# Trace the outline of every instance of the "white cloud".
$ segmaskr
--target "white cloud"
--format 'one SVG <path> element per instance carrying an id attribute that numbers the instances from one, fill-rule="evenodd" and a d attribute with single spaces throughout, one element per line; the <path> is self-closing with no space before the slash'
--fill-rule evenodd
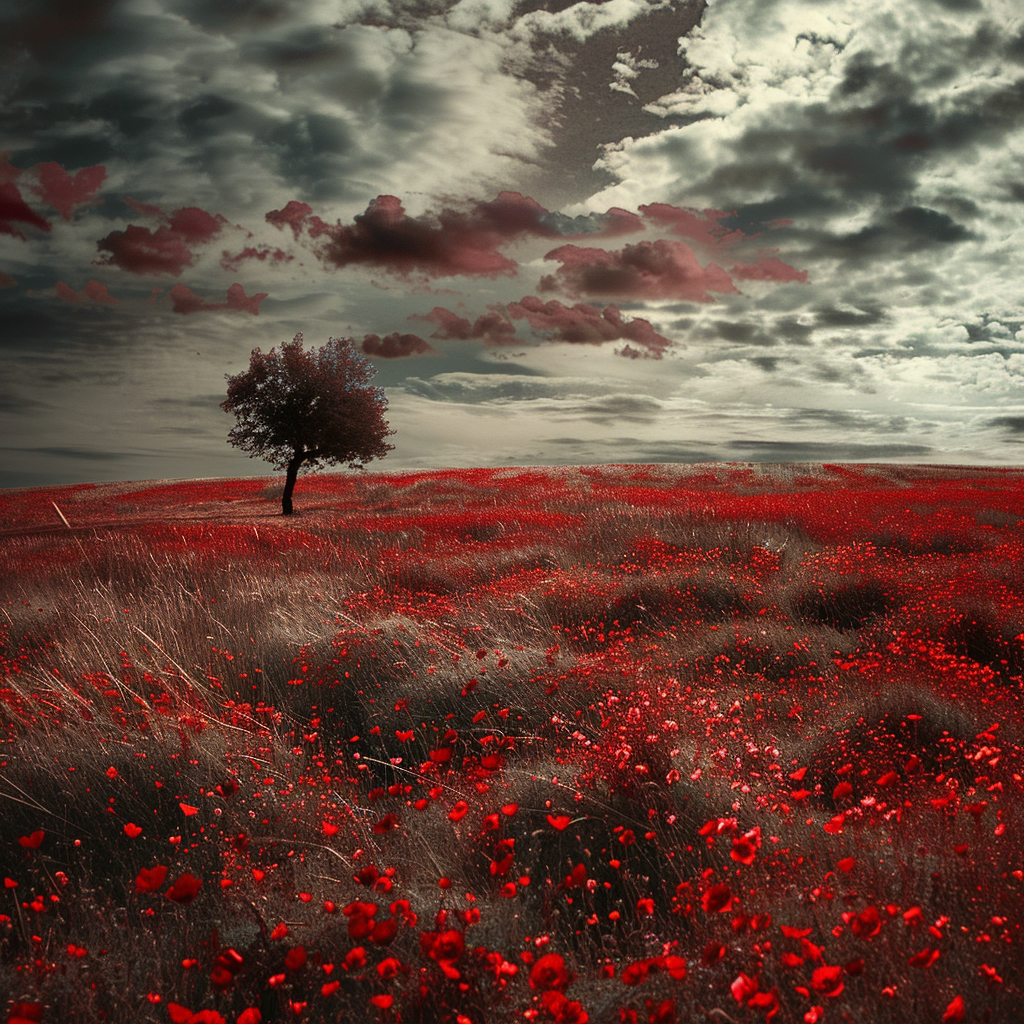
<path id="1" fill-rule="evenodd" d="M 512 27 L 511 33 L 514 38 L 528 40 L 541 36 L 555 36 L 566 34 L 581 43 L 603 30 L 627 25 L 636 18 L 648 14 L 653 10 L 666 6 L 667 0 L 653 5 L 646 0 L 608 0 L 604 3 L 578 3 L 557 12 L 541 10 L 532 11 L 519 18 Z"/>

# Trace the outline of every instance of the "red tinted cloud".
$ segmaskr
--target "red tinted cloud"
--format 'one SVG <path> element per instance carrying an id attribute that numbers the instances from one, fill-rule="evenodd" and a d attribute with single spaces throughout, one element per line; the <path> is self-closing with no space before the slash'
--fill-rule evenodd
<path id="1" fill-rule="evenodd" d="M 808 283 L 808 271 L 799 271 L 787 264 L 774 258 L 761 258 L 754 263 L 740 263 L 732 265 L 731 272 L 734 277 L 745 280 L 763 280 L 781 282 L 793 282 Z"/>
<path id="2" fill-rule="evenodd" d="M 617 307 L 610 305 L 601 310 L 593 306 L 582 303 L 569 307 L 555 300 L 546 303 L 534 296 L 526 296 L 519 302 L 508 305 L 508 314 L 515 319 L 526 319 L 533 330 L 542 332 L 554 340 L 575 343 L 599 344 L 614 340 L 627 339 L 641 345 L 650 353 L 656 353 L 658 357 L 671 345 L 670 341 L 656 332 L 648 321 L 638 318 L 626 321 Z"/>
<path id="3" fill-rule="evenodd" d="M 9 234 L 26 241 L 25 235 L 11 225 L 15 223 L 29 224 L 44 231 L 51 231 L 51 224 L 31 209 L 24 201 L 17 186 L 11 181 L 0 183 L 0 234 Z"/>
<path id="4" fill-rule="evenodd" d="M 223 251 L 221 263 L 222 268 L 229 271 L 236 271 L 244 260 L 255 259 L 263 262 L 269 259 L 275 263 L 291 261 L 294 257 L 279 248 L 271 249 L 265 246 L 258 247 L 247 247 L 237 254 L 232 256 L 228 251 Z"/>
<path id="5" fill-rule="evenodd" d="M 743 231 L 727 229 L 720 224 L 718 220 L 731 215 L 725 212 L 707 209 L 702 211 L 691 210 L 660 203 L 639 206 L 640 211 L 649 221 L 670 226 L 673 232 L 698 242 L 710 248 L 717 248 L 740 241 L 745 237 Z"/>
<path id="6" fill-rule="evenodd" d="M 100 31 L 113 4 L 113 0 L 42 0 L 32 12 L 8 22 L 5 28 L 5 37 L 10 47 L 23 46 L 38 56 L 52 44 L 66 38 L 77 39 Z"/>
<path id="7" fill-rule="evenodd" d="M 135 200 L 125 195 L 124 202 L 138 213 L 143 216 L 153 217 L 162 220 L 167 220 L 166 215 L 160 207 Z"/>
<path id="8" fill-rule="evenodd" d="M 66 302 L 73 303 L 86 302 L 105 305 L 117 305 L 119 301 L 110 295 L 105 285 L 94 280 L 90 280 L 80 292 L 76 292 L 62 281 L 57 282 L 56 288 L 57 296 Z"/>
<path id="9" fill-rule="evenodd" d="M 366 335 L 362 343 L 362 349 L 364 353 L 381 358 L 396 358 L 429 353 L 436 354 L 436 350 L 424 339 L 414 334 L 402 334 L 395 332 L 382 338 L 375 334 Z"/>
<path id="10" fill-rule="evenodd" d="M 242 285 L 235 283 L 228 290 L 226 303 L 208 303 L 183 285 L 176 285 L 170 291 L 174 312 L 183 314 L 231 310 L 245 312 L 258 315 L 260 305 L 269 293 L 257 293 L 249 297 L 246 296 Z"/>
<path id="11" fill-rule="evenodd" d="M 164 273 L 179 276 L 185 267 L 192 265 L 194 254 L 190 247 L 206 243 L 220 233 L 227 221 L 221 214 L 213 215 L 197 207 L 181 208 L 168 216 L 159 207 L 125 198 L 126 203 L 142 215 L 161 219 L 168 222 L 154 231 L 137 225 L 130 225 L 123 231 L 112 232 L 97 243 L 99 251 L 109 253 L 101 262 L 115 265 L 124 270 L 139 274 Z"/>
<path id="12" fill-rule="evenodd" d="M 637 215 L 620 208 L 610 208 L 607 213 L 598 218 L 603 222 L 603 226 L 598 234 L 602 237 L 615 237 L 644 230 L 644 223 Z"/>
<path id="13" fill-rule="evenodd" d="M 222 215 L 212 215 L 198 207 L 190 207 L 177 210 L 171 215 L 169 227 L 174 232 L 183 238 L 188 244 L 201 244 L 209 241 L 220 232 L 227 221 Z"/>
<path id="14" fill-rule="evenodd" d="M 184 268 L 193 264 L 193 254 L 181 235 L 166 227 L 158 227 L 155 232 L 137 225 L 130 225 L 123 231 L 114 231 L 97 243 L 98 250 L 108 253 L 100 262 L 115 265 L 123 270 L 139 274 L 157 274 L 164 273 L 179 276 Z"/>
<path id="15" fill-rule="evenodd" d="M 22 174 L 23 170 L 12 165 L 9 159 L 9 151 L 0 152 L 0 184 L 16 181 Z"/>
<path id="16" fill-rule="evenodd" d="M 379 196 L 371 202 L 364 214 L 355 216 L 353 225 L 329 225 L 316 217 L 308 222 L 309 235 L 314 238 L 326 235 L 329 240 L 317 254 L 325 263 L 338 267 L 360 264 L 384 267 L 404 276 L 417 269 L 431 276 L 467 275 L 493 277 L 514 272 L 517 264 L 497 251 L 499 246 L 521 236 L 557 237 L 559 233 L 545 218 L 549 212 L 533 200 L 513 192 L 502 192 L 494 201 L 476 203 L 464 211 L 446 209 L 435 215 L 408 217 L 399 199 L 393 196 Z"/>
<path id="17" fill-rule="evenodd" d="M 286 225 L 291 227 L 295 239 L 297 240 L 307 220 L 312 213 L 312 207 L 305 203 L 293 200 L 288 203 L 282 210 L 272 210 L 265 215 L 266 221 L 282 230 Z"/>
<path id="18" fill-rule="evenodd" d="M 652 242 L 645 241 L 612 251 L 567 245 L 551 251 L 545 257 L 563 264 L 555 275 L 544 279 L 540 286 L 546 291 L 560 286 L 572 295 L 605 295 L 623 298 L 676 299 L 705 302 L 715 301 L 709 292 L 735 293 L 736 289 L 727 273 L 714 263 L 701 268 L 692 249 L 683 242 L 661 239 Z"/>
<path id="19" fill-rule="evenodd" d="M 480 316 L 473 322 L 441 307 L 435 307 L 431 312 L 421 317 L 414 317 L 409 319 L 421 319 L 438 325 L 438 329 L 430 337 L 449 340 L 483 339 L 496 344 L 516 342 L 515 333 L 515 326 L 507 316 L 497 308 Z"/>
<path id="20" fill-rule="evenodd" d="M 72 209 L 90 201 L 99 191 L 107 176 L 106 168 L 100 165 L 79 169 L 73 177 L 58 163 L 49 162 L 38 164 L 35 169 L 39 179 L 39 185 L 31 188 L 44 202 L 58 210 L 65 221 L 70 221 Z"/>

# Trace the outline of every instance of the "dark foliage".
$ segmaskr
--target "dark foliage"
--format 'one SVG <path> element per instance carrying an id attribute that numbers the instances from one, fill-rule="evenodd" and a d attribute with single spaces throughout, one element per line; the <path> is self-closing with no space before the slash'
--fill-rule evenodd
<path id="1" fill-rule="evenodd" d="M 365 463 L 384 456 L 394 447 L 384 442 L 393 433 L 383 417 L 388 405 L 382 389 L 368 385 L 375 372 L 373 365 L 358 355 L 348 339 L 331 338 L 323 348 L 304 351 L 302 334 L 264 355 L 258 348 L 252 351 L 249 370 L 228 378 L 228 396 L 220 407 L 236 415 L 239 424 L 229 432 L 229 443 L 288 472 L 282 499 L 283 514 L 292 514 L 291 497 L 298 471 L 304 464 L 314 469 L 322 464 L 347 464 L 352 468 L 362 468 Z"/>

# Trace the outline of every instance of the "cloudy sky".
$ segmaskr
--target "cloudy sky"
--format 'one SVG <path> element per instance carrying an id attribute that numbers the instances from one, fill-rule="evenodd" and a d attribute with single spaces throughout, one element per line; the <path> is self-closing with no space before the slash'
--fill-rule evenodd
<path id="1" fill-rule="evenodd" d="M 301 331 L 308 346 L 345 336 L 372 360 L 388 396 L 394 448 L 379 470 L 537 464 L 724 461 L 834 461 L 1014 465 L 1024 463 L 1024 21 L 1018 0 L 399 0 L 11 0 L 0 11 L 0 486 L 271 473 L 226 444 L 225 376 Z"/>

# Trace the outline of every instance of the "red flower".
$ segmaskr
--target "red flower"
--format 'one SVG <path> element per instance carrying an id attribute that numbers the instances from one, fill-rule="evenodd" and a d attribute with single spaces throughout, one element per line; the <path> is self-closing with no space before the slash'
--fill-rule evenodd
<path id="1" fill-rule="evenodd" d="M 702 896 L 702 905 L 705 913 L 727 912 L 731 909 L 735 898 L 727 882 L 711 886 Z"/>
<path id="2" fill-rule="evenodd" d="M 370 941 L 376 945 L 381 946 L 389 945 L 396 935 L 398 927 L 398 921 L 394 916 L 386 919 L 375 922 L 372 927 L 369 934 Z"/>
<path id="3" fill-rule="evenodd" d="M 467 802 L 460 799 L 448 814 L 449 819 L 454 822 L 458 822 L 465 816 L 468 811 L 469 807 Z"/>
<path id="4" fill-rule="evenodd" d="M 142 868 L 135 879 L 135 891 L 140 893 L 158 891 L 164 883 L 168 870 L 167 866 L 158 865 L 150 869 Z"/>
<path id="5" fill-rule="evenodd" d="M 744 1003 L 754 996 L 758 991 L 758 982 L 741 972 L 736 979 L 732 982 L 730 987 L 733 995 L 737 1002 Z"/>
<path id="6" fill-rule="evenodd" d="M 15 1002 L 9 1010 L 8 1024 L 37 1024 L 42 1021 L 44 1007 L 42 1003 L 34 1002 Z"/>
<path id="7" fill-rule="evenodd" d="M 838 997 L 844 989 L 844 982 L 842 978 L 842 969 L 838 966 L 823 966 L 816 969 L 812 975 L 811 984 L 815 991 L 829 997 Z"/>
<path id="8" fill-rule="evenodd" d="M 650 969 L 650 965 L 648 961 L 641 960 L 627 965 L 623 970 L 621 976 L 621 980 L 623 984 L 632 986 L 642 983 L 647 977 Z"/>
<path id="9" fill-rule="evenodd" d="M 650 1024 L 677 1024 L 676 1002 L 670 998 L 662 1001 L 646 1000 L 646 1006 Z"/>
<path id="10" fill-rule="evenodd" d="M 199 879 L 187 872 L 178 877 L 164 895 L 169 899 L 183 905 L 193 902 L 202 884 Z"/>
<path id="11" fill-rule="evenodd" d="M 394 828 L 399 822 L 397 815 L 393 813 L 388 813 L 373 826 L 373 830 L 374 834 L 384 834 Z"/>
<path id="12" fill-rule="evenodd" d="M 733 838 L 730 855 L 733 860 L 748 866 L 752 864 L 756 857 L 757 847 L 751 839 L 746 836 Z"/>
<path id="13" fill-rule="evenodd" d="M 925 968 L 931 967 L 938 958 L 940 954 L 938 949 L 931 949 L 927 948 L 910 957 L 908 961 L 909 965 Z"/>
<path id="14" fill-rule="evenodd" d="M 23 848 L 30 849 L 35 849 L 39 847 L 43 841 L 44 837 L 44 830 L 37 830 L 26 836 L 19 837 L 18 842 Z"/>
<path id="15" fill-rule="evenodd" d="M 859 914 L 853 916 L 849 922 L 854 934 L 861 938 L 869 938 L 878 934 L 880 929 L 881 921 L 878 909 L 873 905 L 868 907 Z"/>
<path id="16" fill-rule="evenodd" d="M 962 996 L 958 995 L 948 1005 L 942 1017 L 943 1024 L 949 1024 L 949 1022 L 958 1022 L 963 1020 L 965 1010 Z"/>
<path id="17" fill-rule="evenodd" d="M 573 977 L 566 969 L 563 957 L 558 954 L 547 954 L 536 961 L 531 970 L 529 982 L 532 989 L 545 991 L 550 990 L 564 991 L 571 984 Z"/>
<path id="18" fill-rule="evenodd" d="M 563 830 L 571 823 L 571 818 L 566 814 L 555 815 L 547 814 L 547 822 L 554 828 L 559 831 Z"/>
<path id="19" fill-rule="evenodd" d="M 307 961 L 307 954 L 304 946 L 298 945 L 290 950 L 285 958 L 285 968 L 294 972 L 304 967 Z"/>
<path id="20" fill-rule="evenodd" d="M 428 932 L 421 934 L 421 947 L 433 959 L 438 962 L 455 963 L 464 952 L 464 939 L 462 933 L 457 930 L 451 929 L 437 934 Z M 427 945 L 423 946 L 426 939 Z"/>

